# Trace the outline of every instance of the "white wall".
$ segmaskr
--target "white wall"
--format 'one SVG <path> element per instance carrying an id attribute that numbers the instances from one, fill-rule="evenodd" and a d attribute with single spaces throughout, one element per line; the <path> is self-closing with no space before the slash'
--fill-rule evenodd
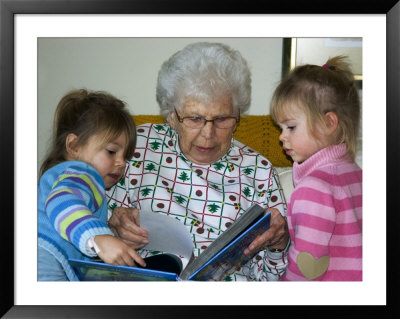
<path id="1" fill-rule="evenodd" d="M 252 102 L 248 114 L 269 114 L 269 104 L 273 91 L 281 77 L 282 53 L 282 38 L 38 38 L 38 169 L 44 157 L 51 134 L 53 117 L 56 106 L 61 97 L 72 89 L 85 88 L 92 90 L 104 90 L 123 100 L 127 103 L 132 114 L 160 114 L 155 97 L 155 88 L 158 70 L 162 63 L 177 51 L 183 48 L 186 44 L 199 41 L 223 42 L 240 51 L 247 61 L 252 72 Z"/>

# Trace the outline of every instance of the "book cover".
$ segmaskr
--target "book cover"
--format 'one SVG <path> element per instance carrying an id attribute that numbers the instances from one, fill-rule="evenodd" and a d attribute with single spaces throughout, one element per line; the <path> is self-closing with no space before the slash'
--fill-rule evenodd
<path id="1" fill-rule="evenodd" d="M 253 256 L 245 257 L 242 253 L 256 237 L 267 230 L 270 225 L 270 212 L 264 213 L 264 208 L 254 203 L 247 211 L 243 214 L 202 253 L 197 258 L 193 258 L 193 245 L 190 235 L 185 226 L 170 217 L 153 213 L 140 213 L 141 226 L 149 231 L 149 243 L 145 248 L 151 250 L 162 251 L 163 254 L 152 256 L 145 258 L 147 268 L 109 265 L 98 261 L 70 260 L 71 264 L 76 272 L 79 279 L 89 281 L 165 281 L 194 280 L 198 281 L 215 280 L 221 280 L 233 272 L 239 267 L 247 262 Z"/>
<path id="2" fill-rule="evenodd" d="M 256 238 L 252 235 L 252 231 L 248 228 L 252 225 L 264 215 L 264 208 L 254 203 L 248 210 L 237 219 L 234 223 L 213 242 L 209 245 L 207 249 L 202 252 L 198 257 L 190 262 L 185 268 L 179 277 L 185 280 L 189 278 L 193 273 L 199 269 L 209 261 L 219 252 L 223 249 L 227 249 L 228 244 L 232 242 L 233 239 L 237 238 L 240 234 L 244 233 L 240 240 L 243 240 L 249 237 Z M 267 226 L 264 230 L 265 232 L 269 227 L 269 222 Z M 227 272 L 225 276 L 230 275 Z M 249 243 L 252 241 L 250 239 Z M 243 252 L 246 247 L 244 247 Z"/>
<path id="3" fill-rule="evenodd" d="M 257 236 L 266 231 L 270 225 L 270 212 L 268 212 L 260 218 L 246 230 L 234 239 L 225 247 L 188 277 L 188 280 L 207 281 L 211 280 L 216 281 L 223 280 L 228 275 L 232 273 L 250 260 L 254 256 L 245 256 L 243 252 Z"/>
<path id="4" fill-rule="evenodd" d="M 144 258 L 146 262 L 147 266 L 146 268 L 125 266 L 106 264 L 99 259 L 93 260 L 86 260 L 70 259 L 69 261 L 78 277 L 82 281 L 177 281 L 179 280 L 178 276 L 182 269 L 182 262 L 179 257 L 171 254 L 161 254 Z"/>

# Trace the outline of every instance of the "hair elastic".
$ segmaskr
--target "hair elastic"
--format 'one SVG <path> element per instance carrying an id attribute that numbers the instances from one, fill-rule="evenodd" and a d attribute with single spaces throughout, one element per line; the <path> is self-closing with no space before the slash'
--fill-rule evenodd
<path id="1" fill-rule="evenodd" d="M 322 68 L 323 67 L 329 69 L 330 68 L 328 64 L 323 64 Z"/>

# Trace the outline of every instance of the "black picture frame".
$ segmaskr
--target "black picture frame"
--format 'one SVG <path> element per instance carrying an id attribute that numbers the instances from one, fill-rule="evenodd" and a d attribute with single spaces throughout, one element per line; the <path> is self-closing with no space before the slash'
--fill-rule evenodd
<path id="1" fill-rule="evenodd" d="M 400 5 L 397 0 L 388 1 L 376 0 L 334 1 L 330 0 L 320 1 L 287 1 L 282 2 L 254 1 L 250 0 L 243 3 L 233 3 L 224 1 L 132 0 L 50 0 L 45 1 L 33 0 L 0 0 L 0 148 L 3 152 L 0 162 L 2 210 L 1 253 L 1 302 L 0 314 L 5 318 L 119 318 L 131 317 L 140 318 L 179 317 L 187 315 L 193 318 L 198 317 L 254 316 L 255 314 L 297 316 L 319 313 L 327 314 L 327 307 L 321 306 L 311 308 L 298 306 L 282 307 L 246 306 L 239 307 L 231 306 L 112 306 L 41 306 L 15 305 L 14 270 L 14 185 L 15 168 L 14 145 L 15 141 L 14 130 L 14 19 L 16 14 L 181 14 L 348 14 L 385 14 L 387 19 L 387 141 L 387 167 L 390 171 L 377 173 L 387 173 L 387 185 L 386 212 L 377 212 L 377 215 L 386 213 L 387 223 L 387 278 L 383 278 L 387 283 L 387 306 L 360 307 L 337 306 L 329 307 L 329 314 L 334 316 L 353 317 L 365 314 L 390 318 L 399 315 L 397 297 L 395 293 L 399 280 L 394 268 L 398 240 L 395 236 L 396 218 L 398 209 L 395 205 L 396 191 L 394 181 L 397 176 L 399 153 L 398 149 L 400 96 L 399 79 Z M 274 291 L 266 291 L 266 296 Z M 381 241 L 385 238 L 375 238 Z"/>

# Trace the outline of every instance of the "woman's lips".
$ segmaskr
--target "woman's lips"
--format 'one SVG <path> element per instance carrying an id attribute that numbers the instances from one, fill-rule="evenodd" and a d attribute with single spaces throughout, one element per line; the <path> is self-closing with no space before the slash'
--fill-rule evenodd
<path id="1" fill-rule="evenodd" d="M 209 147 L 204 147 L 196 146 L 196 148 L 199 152 L 204 153 L 210 152 L 215 148 Z"/>

